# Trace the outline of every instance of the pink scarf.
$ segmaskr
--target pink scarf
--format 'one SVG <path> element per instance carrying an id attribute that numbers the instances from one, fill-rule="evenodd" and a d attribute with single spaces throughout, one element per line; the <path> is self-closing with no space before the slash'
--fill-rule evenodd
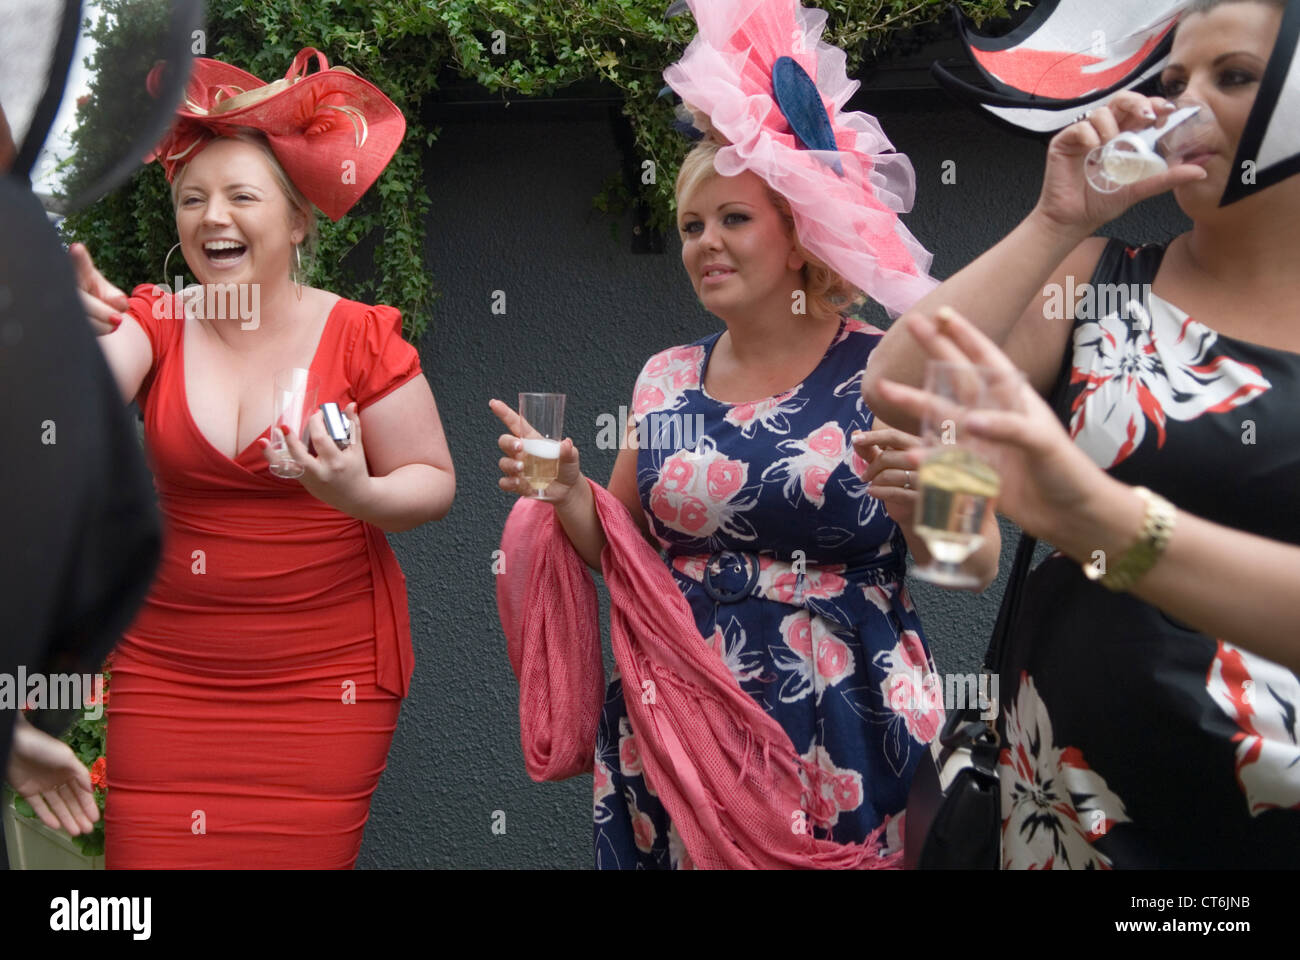
<path id="1" fill-rule="evenodd" d="M 644 772 L 678 831 L 694 866 L 701 868 L 892 868 L 901 866 L 901 850 L 882 857 L 880 839 L 889 819 L 860 844 L 840 844 L 811 836 L 798 755 L 786 732 L 746 693 L 697 629 L 691 610 L 662 559 L 644 539 L 624 506 L 595 482 L 590 483 L 608 543 L 601 564 L 611 599 L 612 650 L 622 679 L 625 702 Z M 605 688 L 595 587 L 583 561 L 569 542 L 550 505 L 521 498 L 508 517 L 502 541 L 504 569 L 498 579 L 498 607 L 512 667 L 520 686 L 521 740 L 528 774 L 536 781 L 557 780 L 592 770 L 597 728 Z"/>

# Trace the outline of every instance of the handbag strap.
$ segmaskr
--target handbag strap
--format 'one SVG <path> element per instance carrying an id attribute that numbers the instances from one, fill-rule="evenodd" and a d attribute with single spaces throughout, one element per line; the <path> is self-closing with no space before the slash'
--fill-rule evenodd
<path id="1" fill-rule="evenodd" d="M 984 672 L 1000 673 L 1006 636 L 1017 615 L 1025 583 L 1038 540 L 1029 536 L 1022 531 L 1007 586 L 1002 599 L 998 614 L 984 658 Z"/>

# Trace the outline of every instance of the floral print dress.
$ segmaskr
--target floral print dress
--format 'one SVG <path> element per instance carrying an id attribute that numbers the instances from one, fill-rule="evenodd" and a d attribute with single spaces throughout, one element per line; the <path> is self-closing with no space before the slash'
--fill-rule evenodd
<path id="1" fill-rule="evenodd" d="M 865 495 L 865 466 L 849 443 L 853 430 L 869 428 L 874 418 L 860 400 L 861 372 L 882 331 L 845 317 L 819 366 L 798 386 L 777 396 L 748 403 L 721 403 L 703 389 L 704 373 L 720 334 L 658 353 L 646 363 L 635 384 L 632 412 L 637 431 L 639 492 L 644 513 L 701 631 L 731 670 L 739 685 L 779 722 L 801 755 L 806 826 L 815 836 L 856 843 L 891 816 L 883 838 L 889 851 L 901 846 L 900 824 L 913 769 L 943 720 L 942 705 L 920 691 L 933 689 L 932 666 L 914 607 L 903 585 L 906 542 L 878 500 Z M 594 807 L 596 862 L 598 868 L 690 868 L 690 856 L 642 770 L 617 675 L 608 687 L 596 743 Z"/>
<path id="2" fill-rule="evenodd" d="M 1220 639 L 1200 634 L 1129 594 L 1118 594 L 1086 579 L 1077 563 L 1056 552 L 1030 573 L 1002 667 L 1002 860 L 1004 868 L 1295 867 L 1300 848 L 1300 681 L 1293 672 Z M 1111 240 L 1098 264 L 1092 286 L 1111 292 L 1109 308 L 1075 321 L 1072 347 L 1056 397 L 1057 411 L 1076 441 L 1100 466 L 1125 483 L 1147 486 L 1197 517 L 1276 540 L 1300 542 L 1300 355 L 1227 337 L 1149 292 L 1165 248 L 1131 248 Z"/>

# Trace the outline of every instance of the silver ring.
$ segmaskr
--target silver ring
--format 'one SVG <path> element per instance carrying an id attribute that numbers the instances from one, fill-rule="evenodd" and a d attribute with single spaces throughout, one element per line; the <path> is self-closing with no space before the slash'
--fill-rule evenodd
<path id="1" fill-rule="evenodd" d="M 905 471 L 905 482 L 904 489 L 911 490 L 910 483 L 910 471 Z"/>

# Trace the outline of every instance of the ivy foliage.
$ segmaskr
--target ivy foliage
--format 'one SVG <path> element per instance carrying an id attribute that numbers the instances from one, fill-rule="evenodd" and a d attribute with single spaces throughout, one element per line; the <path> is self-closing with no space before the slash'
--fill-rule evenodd
<path id="1" fill-rule="evenodd" d="M 334 64 L 348 66 L 383 90 L 406 115 L 407 137 L 380 180 L 338 225 L 322 217 L 320 243 L 309 281 L 354 299 L 394 304 L 404 312 L 407 336 L 416 341 L 428 325 L 436 295 L 435 266 L 426 261 L 424 223 L 432 202 L 422 178 L 422 150 L 435 148 L 438 131 L 420 121 L 422 103 L 439 97 L 439 81 L 451 76 L 473 82 L 501 98 L 562 96 L 566 88 L 597 83 L 621 98 L 640 162 L 653 162 L 653 182 L 628 184 L 615 170 L 594 204 L 615 215 L 635 200 L 643 204 L 653 229 L 667 229 L 673 222 L 672 185 L 688 142 L 673 129 L 673 99 L 660 97 L 663 69 L 678 58 L 696 31 L 690 14 L 665 19 L 668 0 L 207 0 L 207 30 L 194 52 L 232 63 L 268 81 L 280 78 L 300 47 L 315 46 Z M 162 280 L 163 259 L 176 237 L 166 178 L 154 163 L 112 195 L 64 221 L 65 238 L 86 243 L 104 274 L 120 284 Z M 825 39 L 846 50 L 851 77 L 869 52 L 887 48 L 891 35 L 946 17 L 950 0 L 817 0 L 829 15 Z M 103 0 L 104 17 L 90 29 L 100 45 L 91 70 L 126 53 L 116 19 L 133 0 Z M 955 6 L 978 24 L 1007 15 L 1026 0 L 960 0 Z M 183 265 L 176 256 L 170 272 Z"/>

